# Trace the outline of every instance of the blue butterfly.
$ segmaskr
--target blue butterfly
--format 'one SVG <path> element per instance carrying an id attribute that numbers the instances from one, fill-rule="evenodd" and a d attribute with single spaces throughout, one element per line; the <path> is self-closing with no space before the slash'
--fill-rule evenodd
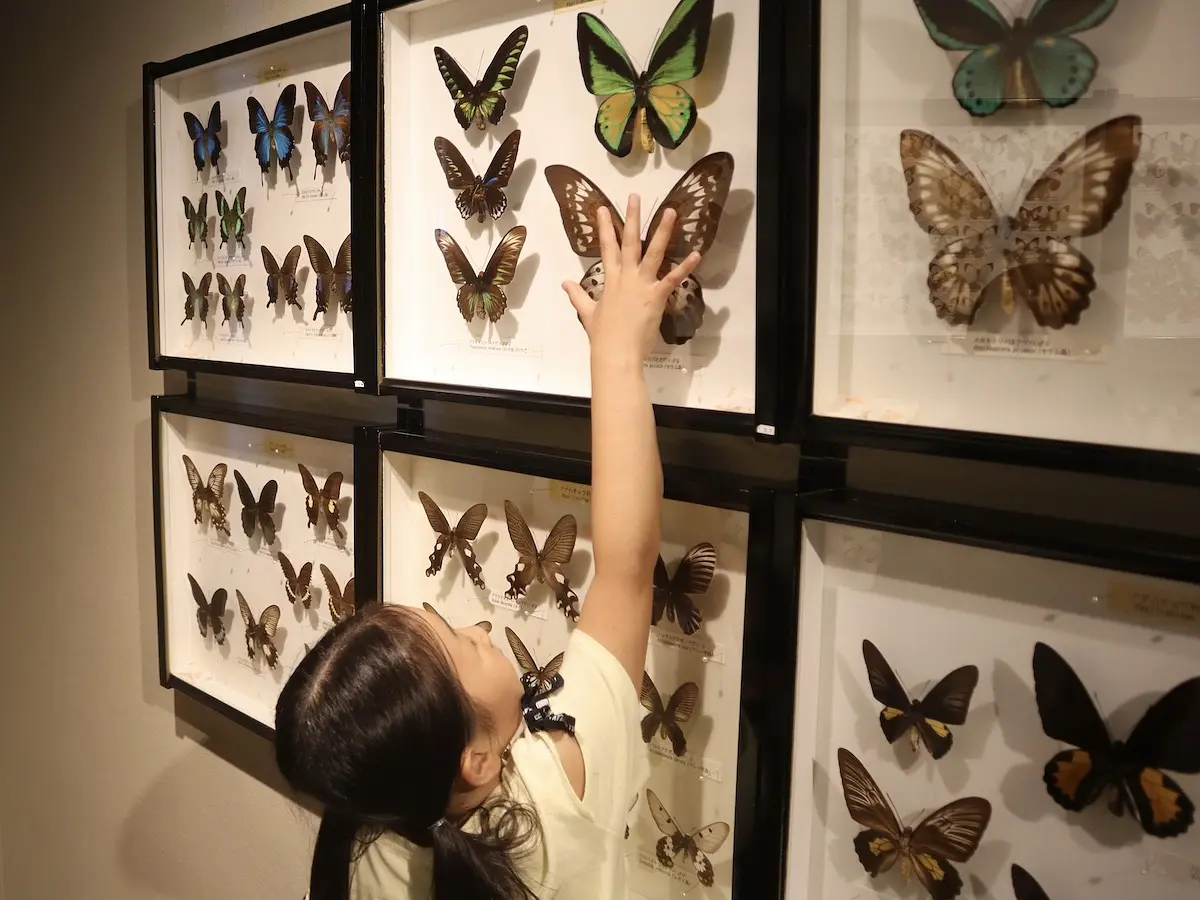
<path id="1" fill-rule="evenodd" d="M 1027 106 L 1042 102 L 1057 109 L 1075 103 L 1089 88 L 1099 64 L 1091 49 L 1068 36 L 1096 27 L 1105 21 L 1114 9 L 1118 0 L 1037 0 L 1028 18 L 1016 18 L 1011 25 L 989 0 L 913 0 L 932 39 L 943 49 L 969 52 L 954 74 L 953 87 L 958 103 L 974 117 L 990 116 L 1007 103 Z"/>
<path id="2" fill-rule="evenodd" d="M 194 158 L 198 172 L 203 170 L 207 161 L 215 167 L 219 158 L 222 147 L 220 140 L 217 136 L 221 126 L 221 117 L 220 102 L 216 101 L 211 108 L 207 127 L 203 127 L 195 115 L 190 112 L 184 111 L 184 120 L 189 135 L 194 143 Z"/>
<path id="3" fill-rule="evenodd" d="M 309 118 L 312 123 L 312 138 L 317 168 L 323 167 L 328 159 L 336 155 L 342 161 L 350 160 L 350 122 L 351 96 L 350 75 L 348 72 L 341 82 L 335 96 L 332 111 L 319 90 L 310 82 L 304 81 Z"/>
<path id="4" fill-rule="evenodd" d="M 277 102 L 273 118 L 268 118 L 262 104 L 253 96 L 247 98 L 250 132 L 255 135 L 255 151 L 258 163 L 264 174 L 269 170 L 273 147 L 280 166 L 290 171 L 290 161 L 295 145 L 295 139 L 290 130 L 296 101 L 296 84 L 290 84 L 283 90 Z"/>

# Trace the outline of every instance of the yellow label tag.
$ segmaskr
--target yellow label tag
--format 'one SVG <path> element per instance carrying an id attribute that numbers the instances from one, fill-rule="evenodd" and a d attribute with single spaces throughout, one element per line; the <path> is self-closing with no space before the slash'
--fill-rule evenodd
<path id="1" fill-rule="evenodd" d="M 598 5 L 604 0 L 554 0 L 554 9 L 555 13 L 565 12 L 583 6 Z"/>
<path id="2" fill-rule="evenodd" d="M 262 447 L 265 452 L 269 454 L 281 456 L 291 456 L 293 453 L 293 445 L 288 441 L 275 438 L 268 438 L 263 441 Z"/>
<path id="3" fill-rule="evenodd" d="M 591 495 L 591 486 L 568 482 L 552 480 L 549 486 L 550 496 L 556 500 L 580 503 L 590 503 Z"/>
<path id="4" fill-rule="evenodd" d="M 274 81 L 282 79 L 288 74 L 288 70 L 284 67 L 275 65 L 270 65 L 258 72 L 258 79 L 260 83 Z"/>
<path id="5" fill-rule="evenodd" d="M 1165 625 L 1174 625 L 1200 631 L 1200 593 L 1186 595 L 1181 592 L 1168 591 L 1158 587 L 1117 581 L 1110 584 L 1107 599 L 1109 609 L 1133 616 L 1154 620 Z"/>

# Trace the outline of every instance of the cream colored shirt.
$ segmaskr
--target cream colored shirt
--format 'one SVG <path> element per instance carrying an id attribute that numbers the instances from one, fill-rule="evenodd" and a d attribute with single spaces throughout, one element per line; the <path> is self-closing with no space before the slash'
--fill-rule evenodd
<path id="1" fill-rule="evenodd" d="M 578 799 L 567 778 L 549 735 L 522 731 L 512 745 L 510 761 L 499 789 L 536 810 L 542 826 L 542 844 L 522 862 L 522 878 L 540 899 L 561 896 L 570 900 L 621 900 L 628 896 L 625 850 L 626 816 L 648 777 L 648 762 L 639 731 L 640 711 L 638 695 L 625 670 L 605 648 L 583 632 L 575 631 L 569 641 L 562 670 L 564 687 L 550 698 L 551 710 L 576 717 L 575 733 L 585 764 L 585 797 Z M 427 900 L 432 894 L 432 852 L 389 832 L 370 846 L 360 860 L 352 880 L 351 900 Z"/>

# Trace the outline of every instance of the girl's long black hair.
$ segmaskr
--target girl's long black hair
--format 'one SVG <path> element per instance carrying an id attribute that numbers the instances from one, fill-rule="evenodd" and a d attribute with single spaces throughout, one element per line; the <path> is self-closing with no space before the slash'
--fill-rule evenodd
<path id="1" fill-rule="evenodd" d="M 348 900 L 355 861 L 372 841 L 388 830 L 433 851 L 433 895 L 436 900 L 535 900 L 517 872 L 516 861 L 531 850 L 540 826 L 533 810 L 507 801 L 491 802 L 478 813 L 479 831 L 466 831 L 444 818 L 464 750 L 478 729 L 491 727 L 466 694 L 442 645 L 423 619 L 400 606 L 370 606 L 336 625 L 299 664 L 281 692 L 276 709 L 276 757 L 280 770 L 292 786 L 325 804 L 315 847 L 310 878 L 310 900 Z"/>

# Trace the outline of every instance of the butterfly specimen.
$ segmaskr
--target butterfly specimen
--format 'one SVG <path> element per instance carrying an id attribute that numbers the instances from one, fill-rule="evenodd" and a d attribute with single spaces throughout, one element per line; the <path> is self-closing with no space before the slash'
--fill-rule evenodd
<path id="1" fill-rule="evenodd" d="M 219 219 L 221 239 L 221 246 L 235 241 L 244 248 L 246 187 L 241 187 L 236 195 L 232 206 L 219 190 L 215 192 Z"/>
<path id="2" fill-rule="evenodd" d="M 294 245 L 287 254 L 281 267 L 266 246 L 262 244 L 260 248 L 267 275 L 268 308 L 282 297 L 288 305 L 301 306 L 297 298 L 298 288 L 296 274 L 301 252 L 300 245 Z"/>
<path id="3" fill-rule="evenodd" d="M 306 562 L 297 573 L 289 558 L 280 550 L 278 557 L 285 580 L 285 592 L 288 599 L 292 604 L 302 602 L 306 609 L 310 608 L 312 599 L 311 586 L 313 567 L 313 562 Z"/>
<path id="4" fill-rule="evenodd" d="M 198 287 L 187 273 L 182 273 L 186 296 L 184 310 L 185 317 L 181 325 L 194 318 L 198 311 L 201 322 L 206 322 L 209 309 L 209 295 L 212 279 L 212 272 L 206 272 L 201 278 L 200 283 Z"/>
<path id="5" fill-rule="evenodd" d="M 668 621 L 673 623 L 677 620 L 685 635 L 694 634 L 702 625 L 703 619 L 691 595 L 705 593 L 711 584 L 717 564 L 716 550 L 712 544 L 705 542 L 691 548 L 680 561 L 673 576 L 669 576 L 665 563 L 660 555 L 656 563 L 653 580 L 652 624 L 658 625 L 665 611 Z"/>
<path id="6" fill-rule="evenodd" d="M 699 693 L 698 684 L 687 681 L 672 694 L 668 703 L 664 706 L 660 693 L 649 675 L 644 671 L 640 694 L 641 705 L 649 712 L 641 721 L 642 736 L 645 743 L 649 744 L 657 730 L 663 739 L 669 739 L 675 756 L 682 757 L 688 748 L 686 738 L 680 726 L 688 721 L 694 712 Z"/>
<path id="7" fill-rule="evenodd" d="M 1194 819 L 1195 806 L 1179 785 L 1164 770 L 1192 775 L 1200 773 L 1200 676 L 1182 682 L 1151 705 L 1124 742 L 1114 741 L 1086 688 L 1070 665 L 1052 647 L 1040 642 L 1035 645 L 1033 660 L 1035 692 L 1043 729 L 1047 736 L 1072 747 L 1056 754 L 1045 766 L 1043 778 L 1052 799 L 1068 811 L 1082 811 L 1110 789 L 1116 790 L 1110 810 L 1118 816 L 1128 811 L 1148 834 L 1162 838 L 1179 836 L 1189 829 Z"/>
<path id="8" fill-rule="evenodd" d="M 240 274 L 232 286 L 223 273 L 217 273 L 218 290 L 221 295 L 221 305 L 223 318 L 222 324 L 227 323 L 232 313 L 239 324 L 244 324 L 243 319 L 245 308 L 245 298 L 246 274 Z"/>
<path id="9" fill-rule="evenodd" d="M 257 622 L 247 602 L 239 590 L 235 590 L 241 615 L 246 627 L 246 642 L 248 658 L 254 660 L 257 650 L 261 650 L 264 659 L 273 670 L 278 664 L 278 652 L 273 643 L 280 616 L 280 608 L 276 605 L 271 605 L 264 609 Z"/>
<path id="10" fill-rule="evenodd" d="M 258 500 L 240 472 L 235 469 L 234 474 L 238 492 L 243 507 L 241 515 L 243 531 L 248 538 L 252 538 L 256 527 L 260 528 L 267 543 L 274 544 L 276 535 L 276 527 L 272 517 L 274 513 L 278 485 L 275 480 L 268 481 L 263 487 Z"/>
<path id="11" fill-rule="evenodd" d="M 194 511 L 194 523 L 201 524 L 203 511 L 207 509 L 212 527 L 229 537 L 230 533 L 227 521 L 226 511 L 223 505 L 224 483 L 227 472 L 227 464 L 218 462 L 211 471 L 207 482 L 203 482 L 195 465 L 188 455 L 184 454 L 183 458 L 188 480 L 191 486 Z"/>
<path id="12" fill-rule="evenodd" d="M 1035 879 L 1021 866 L 1014 864 L 1011 867 L 1011 877 L 1016 900 L 1049 900 L 1048 896 Z"/>
<path id="13" fill-rule="evenodd" d="M 223 645 L 226 638 L 226 631 L 223 619 L 227 600 L 227 591 L 223 588 L 215 591 L 210 602 L 205 593 L 193 576 L 189 573 L 187 577 L 190 583 L 193 597 L 197 606 L 197 622 L 201 636 L 207 638 L 210 628 L 217 643 Z"/>
<path id="14" fill-rule="evenodd" d="M 545 692 L 551 690 L 553 678 L 561 669 L 565 657 L 565 653 L 559 653 L 547 662 L 546 666 L 539 666 L 533 656 L 518 635 L 510 627 L 505 627 L 505 634 L 509 645 L 517 662 L 523 673 L 532 674 L 536 676 L 538 683 L 538 692 Z"/>
<path id="15" fill-rule="evenodd" d="M 578 597 L 570 588 L 569 580 L 562 574 L 561 568 L 570 562 L 577 535 L 577 523 L 572 515 L 563 515 L 551 529 L 540 552 L 525 520 L 516 506 L 506 499 L 505 506 L 507 525 L 511 541 L 519 556 L 514 572 L 506 576 L 511 588 L 504 595 L 511 600 L 524 596 L 527 589 L 535 580 L 550 587 L 554 594 L 557 605 L 571 621 L 579 621 Z"/>
<path id="16" fill-rule="evenodd" d="M 855 836 L 854 845 L 861 864 L 872 878 L 891 869 L 899 861 L 903 878 L 906 882 L 912 872 L 935 900 L 952 900 L 962 890 L 962 879 L 951 862 L 964 863 L 974 855 L 990 820 L 992 806 L 985 798 L 971 797 L 955 800 L 925 817 L 916 828 L 901 825 L 898 816 L 881 790 L 860 761 L 849 750 L 838 748 L 838 763 L 846 804 L 852 819 L 866 829 Z"/>
<path id="17" fill-rule="evenodd" d="M 197 171 L 203 171 L 206 163 L 216 166 L 222 147 L 220 140 L 217 136 L 221 126 L 221 115 L 220 102 L 216 101 L 211 107 L 207 126 L 202 126 L 200 121 L 193 113 L 185 111 L 183 115 L 188 134 L 193 141 L 193 153 Z"/>
<path id="18" fill-rule="evenodd" d="M 1116 6 L 1118 0 L 1038 0 L 1028 19 L 1016 18 L 1011 25 L 990 0 L 914 0 L 932 40 L 942 49 L 969 52 L 953 76 L 953 89 L 959 104 L 973 116 L 988 117 L 1007 104 L 1024 107 L 1044 103 L 1056 109 L 1074 104 L 1089 88 L 1099 64 L 1091 49 L 1069 36 L 1097 27 L 1105 21 Z"/>
<path id="19" fill-rule="evenodd" d="M 347 235 L 339 248 L 335 263 L 330 261 L 330 257 L 322 245 L 310 235 L 304 235 L 303 240 L 308 252 L 310 264 L 316 275 L 316 307 L 313 319 L 326 312 L 331 301 L 337 303 L 345 314 L 351 312 L 353 307 L 351 260 L 351 235 Z"/>
<path id="20" fill-rule="evenodd" d="M 585 87 L 592 94 L 603 98 L 595 120 L 595 134 L 604 147 L 616 157 L 627 157 L 632 149 L 635 128 L 642 148 L 647 153 L 654 151 L 655 140 L 669 150 L 680 146 L 696 124 L 698 112 L 694 98 L 678 83 L 698 76 L 704 65 L 714 8 L 714 0 L 679 0 L 655 43 L 648 68 L 639 75 L 629 55 L 611 30 L 591 13 L 579 13 L 577 20 L 577 35 L 580 66 Z"/>
<path id="21" fill-rule="evenodd" d="M 446 626 L 449 630 L 455 630 L 435 607 L 427 602 L 423 602 L 422 607 L 428 612 L 438 617 Z M 486 619 L 475 623 L 473 627 L 477 627 L 490 634 L 492 630 L 492 623 Z"/>
<path id="22" fill-rule="evenodd" d="M 708 855 L 717 853 L 730 833 L 730 826 L 723 822 L 716 822 L 690 833 L 685 832 L 675 821 L 652 790 L 646 788 L 646 798 L 652 817 L 660 831 L 666 836 L 656 842 L 656 855 L 658 862 L 667 868 L 673 868 L 678 857 L 686 856 L 696 873 L 700 884 L 710 888 L 714 882 L 714 870 Z"/>
<path id="23" fill-rule="evenodd" d="M 310 471 L 303 464 L 297 463 L 307 497 L 305 501 L 309 527 L 315 526 L 323 512 L 329 529 L 338 532 L 341 514 L 338 504 L 344 476 L 340 471 L 332 472 L 327 478 L 323 487 L 319 488 L 317 483 Z"/>
<path id="24" fill-rule="evenodd" d="M 332 620 L 336 624 L 353 615 L 356 609 L 354 583 L 353 576 L 348 580 L 344 588 L 340 588 L 337 578 L 333 574 L 325 565 L 321 564 L 320 569 L 326 585 L 328 594 L 328 607 Z"/>
<path id="25" fill-rule="evenodd" d="M 963 666 L 949 673 L 921 699 L 911 698 L 876 646 L 868 640 L 863 640 L 862 649 L 873 695 L 884 707 L 879 716 L 880 726 L 889 743 L 894 743 L 908 732 L 914 753 L 922 742 L 934 759 L 941 759 L 953 745 L 953 737 L 947 725 L 964 725 L 979 673 L 975 665 Z"/>
<path id="26" fill-rule="evenodd" d="M 527 234 L 526 226 L 516 226 L 506 233 L 493 253 L 483 271 L 477 272 L 459 245 L 449 233 L 440 229 L 435 230 L 435 239 L 444 259 L 452 281 L 459 286 L 457 293 L 458 309 L 466 322 L 470 322 L 477 316 L 496 323 L 505 312 L 508 301 L 502 286 L 511 284 Z"/>
<path id="27" fill-rule="evenodd" d="M 446 178 L 448 187 L 459 192 L 455 202 L 464 221 L 475 215 L 480 223 L 484 222 L 489 213 L 494 220 L 501 218 L 508 206 L 508 200 L 505 190 L 515 168 L 521 134 L 520 130 L 516 130 L 501 143 L 484 175 L 477 176 L 455 145 L 444 137 L 436 137 L 434 141 L 435 151 Z"/>
<path id="28" fill-rule="evenodd" d="M 429 567 L 426 571 L 427 578 L 441 571 L 444 560 L 448 553 L 452 556 L 456 550 L 471 581 L 479 588 L 485 587 L 482 568 L 478 562 L 471 542 L 475 540 L 487 515 L 487 506 L 482 503 L 475 504 L 463 513 L 455 527 L 451 528 L 443 512 L 428 494 L 419 491 L 418 496 L 430 525 L 438 536 L 433 550 L 429 557 Z"/>
<path id="29" fill-rule="evenodd" d="M 652 217 L 643 246 L 643 252 L 668 208 L 677 212 L 677 227 L 673 240 L 668 246 L 660 276 L 665 275 L 673 261 L 683 259 L 694 251 L 704 255 L 713 245 L 728 195 L 734 170 L 734 159 L 729 153 L 719 152 L 706 156 L 693 165 L 676 183 Z M 595 183 L 579 172 L 567 166 L 555 165 L 544 170 L 547 180 L 557 201 L 563 226 L 573 251 L 583 258 L 601 257 L 597 213 L 602 206 L 608 209 L 617 239 L 621 239 L 624 225 L 622 215 Z M 666 343 L 676 345 L 684 344 L 693 337 L 703 321 L 705 310 L 702 287 L 692 274 L 669 296 L 660 327 L 660 334 Z M 581 284 L 594 300 L 603 294 L 605 281 L 603 263 L 598 261 L 586 271 Z"/>
<path id="30" fill-rule="evenodd" d="M 304 82 L 309 118 L 312 124 L 312 139 L 317 169 L 324 167 L 328 159 L 335 157 L 344 162 L 350 160 L 350 126 L 351 98 L 350 73 L 346 73 L 338 88 L 331 109 L 318 89 L 309 81 Z"/>
<path id="31" fill-rule="evenodd" d="M 1027 304 L 1039 326 L 1057 328 L 1078 323 L 1096 285 L 1093 264 L 1069 239 L 1098 234 L 1112 219 L 1122 203 L 1140 149 L 1141 118 L 1126 115 L 1098 125 L 1062 152 L 1031 188 L 1014 216 L 1000 214 L 983 186 L 953 152 L 932 135 L 910 129 L 901 133 L 900 152 L 912 212 L 918 224 L 939 241 L 940 246 L 929 266 L 927 285 L 938 316 L 954 325 L 971 323 L 982 305 L 997 297 L 1010 312 L 1017 297 Z"/>
<path id="32" fill-rule="evenodd" d="M 189 249 L 197 242 L 202 242 L 207 248 L 208 240 L 207 193 L 203 193 L 195 207 L 187 196 L 182 197 L 185 214 L 188 223 Z"/>
<path id="33" fill-rule="evenodd" d="M 441 47 L 434 47 L 435 58 L 442 78 L 455 104 L 454 111 L 460 126 L 466 131 L 473 121 L 479 130 L 485 130 L 488 123 L 494 126 L 499 124 L 508 103 L 502 92 L 512 85 L 520 58 L 529 37 L 528 28 L 522 25 L 512 31 L 496 52 L 482 79 L 473 85 L 456 60 Z"/>
<path id="34" fill-rule="evenodd" d="M 247 98 L 250 131 L 255 137 L 255 152 L 258 164 L 264 174 L 269 171 L 271 158 L 273 150 L 281 168 L 290 169 L 290 161 L 295 145 L 295 139 L 290 130 L 294 114 L 296 99 L 296 86 L 292 84 L 284 88 L 277 102 L 273 116 L 269 118 L 260 102 L 252 96 Z"/>

